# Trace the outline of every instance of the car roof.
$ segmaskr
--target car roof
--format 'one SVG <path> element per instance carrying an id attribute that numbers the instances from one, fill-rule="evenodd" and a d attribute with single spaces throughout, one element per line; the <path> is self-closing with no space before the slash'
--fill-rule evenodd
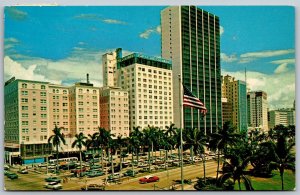
<path id="1" fill-rule="evenodd" d="M 148 176 L 143 177 L 146 178 L 147 178 L 147 179 L 154 176 L 150 175 Z"/>

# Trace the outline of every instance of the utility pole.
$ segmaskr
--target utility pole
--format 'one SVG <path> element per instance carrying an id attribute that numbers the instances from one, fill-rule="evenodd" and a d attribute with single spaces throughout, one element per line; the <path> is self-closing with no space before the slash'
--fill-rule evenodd
<path id="1" fill-rule="evenodd" d="M 182 94 L 182 89 L 181 76 L 179 73 L 178 77 L 179 83 L 179 97 L 180 113 L 180 151 L 181 155 L 180 153 L 181 159 L 180 157 L 181 163 L 180 162 L 181 166 L 181 190 L 184 190 L 183 186 L 184 184 L 183 177 L 184 179 L 183 174 L 183 145 L 182 141 L 183 143 L 182 134 L 182 100 L 181 102 Z"/>

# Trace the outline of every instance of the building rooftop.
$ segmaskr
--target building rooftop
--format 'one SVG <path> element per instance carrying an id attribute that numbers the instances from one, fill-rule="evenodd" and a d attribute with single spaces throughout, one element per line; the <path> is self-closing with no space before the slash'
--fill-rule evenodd
<path id="1" fill-rule="evenodd" d="M 149 56 L 138 53 L 133 53 L 120 59 L 118 59 L 117 65 L 118 69 L 123 68 L 121 67 L 126 67 L 128 66 L 136 63 L 150 66 L 172 70 L 172 64 L 171 60 L 169 60 L 161 58 Z"/>

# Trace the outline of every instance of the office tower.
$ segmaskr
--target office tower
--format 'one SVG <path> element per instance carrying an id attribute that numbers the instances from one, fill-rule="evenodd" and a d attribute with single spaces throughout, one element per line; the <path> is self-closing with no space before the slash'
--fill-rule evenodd
<path id="1" fill-rule="evenodd" d="M 129 136 L 129 111 L 128 98 L 128 94 L 127 90 L 124 90 L 120 88 L 114 87 L 104 87 L 100 88 L 100 120 L 101 122 L 100 127 L 104 128 L 107 130 L 111 130 L 111 133 L 114 134 L 114 138 L 117 138 L 118 136 L 127 137 Z"/>
<path id="2" fill-rule="evenodd" d="M 206 133 L 216 132 L 218 127 L 222 128 L 222 114 L 221 91 L 220 55 L 220 45 L 219 18 L 213 14 L 205 11 L 194 6 L 175 6 L 165 8 L 161 13 L 162 43 L 162 57 L 172 61 L 173 78 L 174 118 L 174 122 L 178 128 L 180 125 L 180 113 L 182 113 L 179 103 L 182 93 L 179 95 L 180 89 L 178 75 L 180 74 L 182 83 L 191 90 L 193 94 L 199 98 L 205 105 L 207 109 L 206 117 L 202 117 L 199 110 L 191 108 L 183 108 L 183 119 L 184 128 L 197 128 L 202 130 Z"/>
<path id="3" fill-rule="evenodd" d="M 119 59 L 118 58 L 117 67 L 118 69 L 116 79 L 118 77 L 117 86 L 127 90 L 129 94 L 129 123 L 130 121 L 129 127 L 131 131 L 133 127 L 139 126 L 142 128 L 148 127 L 148 125 L 157 127 L 164 129 L 166 125 L 173 123 L 173 105 L 172 82 L 172 70 L 171 61 L 160 58 L 152 57 L 136 53 L 132 54 Z"/>
<path id="4" fill-rule="evenodd" d="M 268 105 L 267 96 L 266 92 L 262 91 L 255 91 L 253 92 L 248 92 L 247 97 L 247 101 L 248 123 L 248 127 L 255 128 L 259 128 L 265 131 L 269 130 L 268 127 Z"/>
<path id="5" fill-rule="evenodd" d="M 223 109 L 223 116 L 226 116 L 226 118 L 223 118 L 223 123 L 227 121 L 231 121 L 232 125 L 236 127 L 239 132 L 247 132 L 247 99 L 246 84 L 244 81 L 236 80 L 232 77 L 228 75 L 222 77 L 222 98 L 226 98 L 227 99 L 227 103 L 229 107 L 227 110 Z"/>
<path id="6" fill-rule="evenodd" d="M 48 82 L 42 82 L 34 81 L 15 79 L 14 77 L 5 83 L 4 92 L 4 101 L 5 123 L 4 127 L 5 157 L 8 163 L 25 163 L 42 162 L 47 155 L 51 153 L 51 146 L 48 142 L 49 134 L 49 107 Z"/>

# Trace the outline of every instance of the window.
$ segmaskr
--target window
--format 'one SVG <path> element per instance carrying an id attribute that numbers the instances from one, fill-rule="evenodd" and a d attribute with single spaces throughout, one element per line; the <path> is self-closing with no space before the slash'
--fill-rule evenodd
<path id="1" fill-rule="evenodd" d="M 79 108 L 79 112 L 83 112 L 85 110 L 83 108 Z"/>
<path id="2" fill-rule="evenodd" d="M 47 114 L 41 114 L 41 118 L 47 118 Z"/>
<path id="3" fill-rule="evenodd" d="M 96 90 L 93 90 L 93 94 L 96 94 Z"/>
<path id="4" fill-rule="evenodd" d="M 68 106 L 68 103 L 63 103 L 64 108 L 66 106 Z"/>
<path id="5" fill-rule="evenodd" d="M 78 95 L 78 99 L 83 99 L 83 95 Z"/>
<path id="6" fill-rule="evenodd" d="M 41 97 L 46 97 L 46 92 L 40 92 Z"/>
<path id="7" fill-rule="evenodd" d="M 22 121 L 22 125 L 28 125 L 28 121 Z"/>
<path id="8" fill-rule="evenodd" d="M 27 84 L 26 83 L 22 83 L 22 88 L 27 88 Z"/>
<path id="9" fill-rule="evenodd" d="M 92 96 L 92 97 L 95 101 L 97 98 L 97 96 Z"/>
<path id="10" fill-rule="evenodd" d="M 47 109 L 47 107 L 41 107 L 41 111 L 46 111 Z"/>
<path id="11" fill-rule="evenodd" d="M 47 125 L 47 121 L 41 121 L 41 125 Z"/>
<path id="12" fill-rule="evenodd" d="M 23 98 L 21 99 L 22 103 L 28 103 L 28 99 L 27 98 Z"/>
<path id="13" fill-rule="evenodd" d="M 79 115 L 79 118 L 84 118 L 84 115 Z"/>
<path id="14" fill-rule="evenodd" d="M 84 91 L 81 89 L 79 89 L 79 93 L 82 93 Z"/>
<path id="15" fill-rule="evenodd" d="M 68 109 L 63 109 L 64 114 L 65 113 L 68 112 Z"/>
<path id="16" fill-rule="evenodd" d="M 29 131 L 29 129 L 27 128 L 22 128 L 22 133 L 28 133 Z"/>
<path id="17" fill-rule="evenodd" d="M 28 113 L 22 113 L 22 117 L 24 118 L 28 118 Z"/>
<path id="18" fill-rule="evenodd" d="M 67 96 L 63 96 L 63 100 L 68 100 L 68 97 Z"/>
<path id="19" fill-rule="evenodd" d="M 41 89 L 45 89 L 45 85 L 41 85 Z"/>
<path id="20" fill-rule="evenodd" d="M 22 106 L 22 110 L 28 110 L 28 106 Z"/>
<path id="21" fill-rule="evenodd" d="M 41 99 L 40 102 L 42 104 L 46 104 L 46 100 L 45 99 Z"/>
<path id="22" fill-rule="evenodd" d="M 28 95 L 28 91 L 22 91 L 22 93 L 21 91 L 22 95 Z"/>
<path id="23" fill-rule="evenodd" d="M 63 94 L 67 94 L 67 90 L 63 90 Z"/>

